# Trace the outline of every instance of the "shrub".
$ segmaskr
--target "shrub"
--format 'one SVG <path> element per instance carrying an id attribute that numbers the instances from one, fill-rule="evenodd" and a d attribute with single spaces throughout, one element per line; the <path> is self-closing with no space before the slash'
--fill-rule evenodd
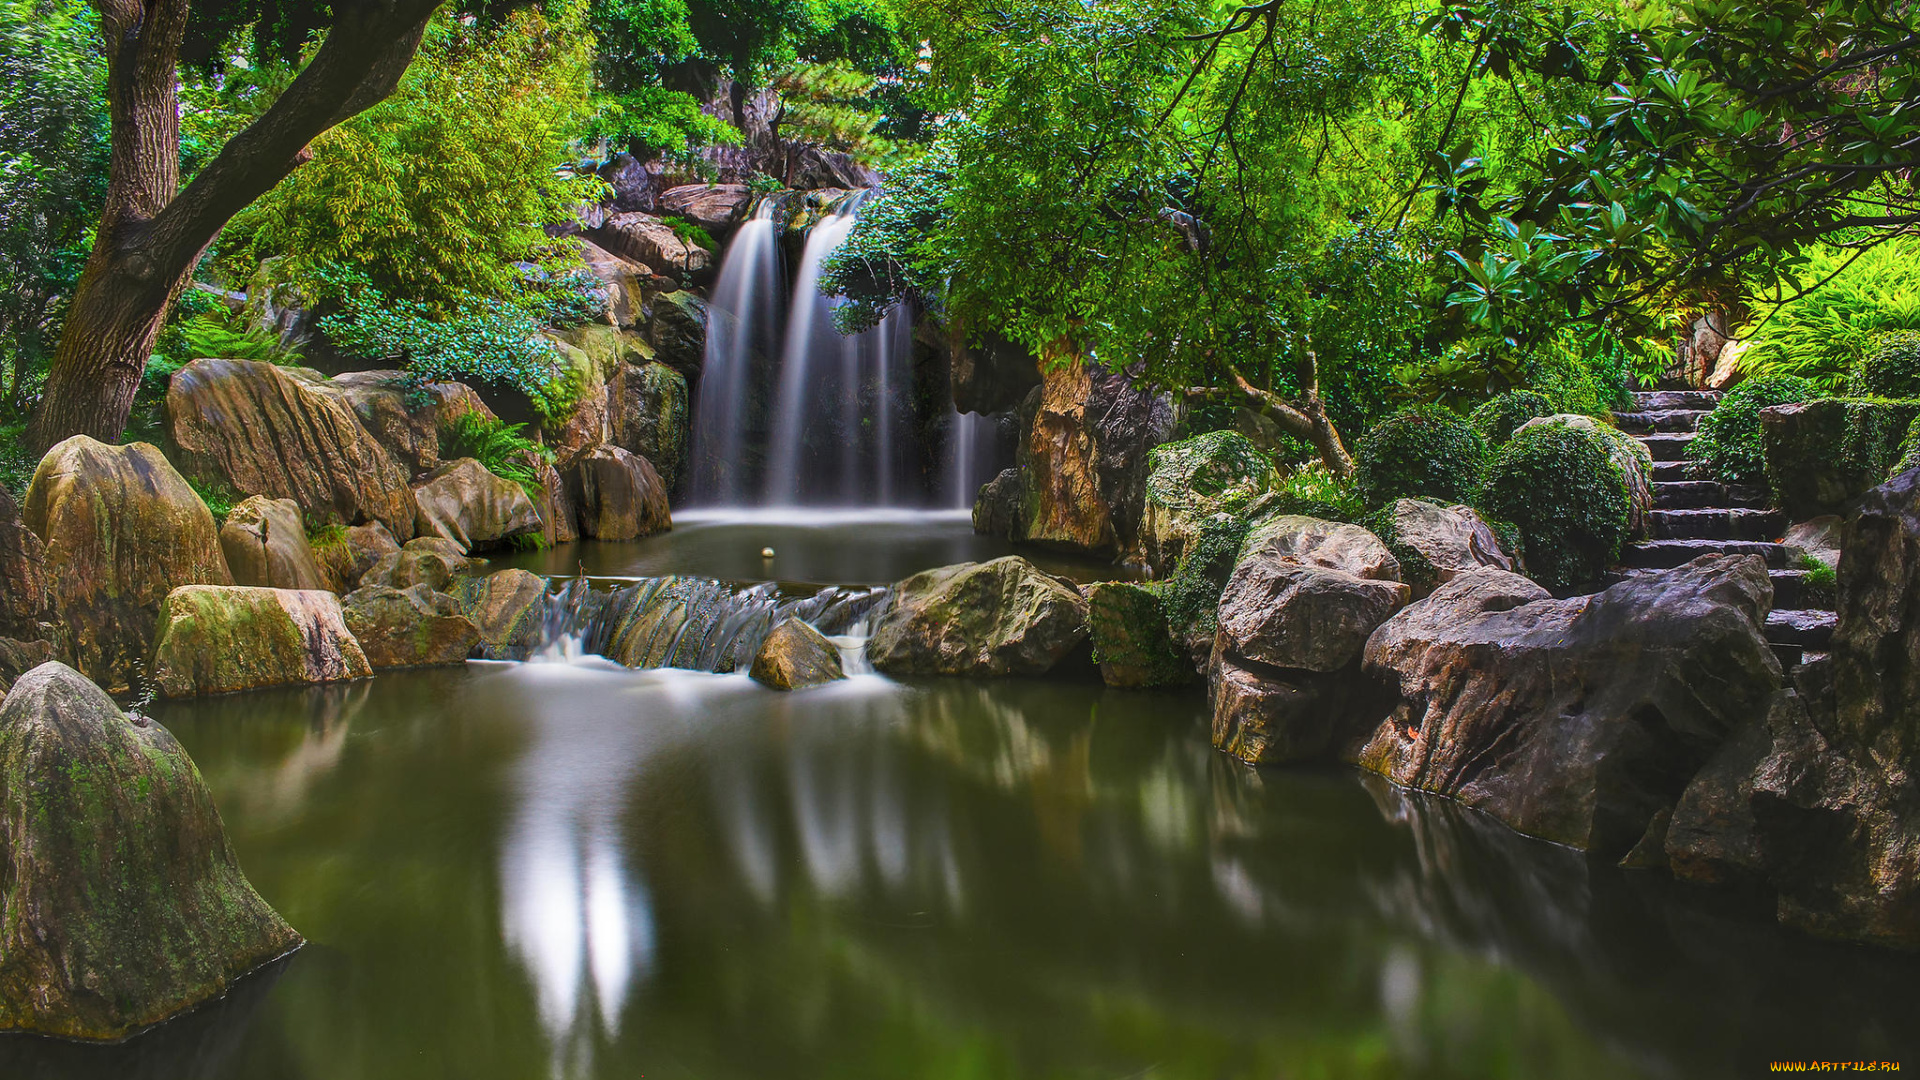
<path id="1" fill-rule="evenodd" d="M 552 463 L 554 456 L 551 450 L 522 436 L 523 424 L 508 424 L 475 411 L 460 414 L 440 429 L 441 456 L 450 459 L 469 457 L 477 459 L 490 473 L 518 484 L 533 498 L 538 499 L 544 491 L 540 478 L 539 462 Z"/>
<path id="2" fill-rule="evenodd" d="M 1544 395 L 1530 390 L 1516 390 L 1500 394 L 1477 407 L 1469 417 L 1469 422 L 1494 448 L 1508 442 L 1517 428 L 1528 420 L 1555 414 L 1557 410 Z"/>
<path id="3" fill-rule="evenodd" d="M 1874 339 L 1872 350 L 1854 369 L 1849 386 L 1850 396 L 1859 397 L 1920 398 L 1920 331 L 1907 330 L 1883 333 Z"/>
<path id="4" fill-rule="evenodd" d="M 1170 628 L 1176 636 L 1187 638 L 1211 634 L 1216 630 L 1219 600 L 1250 527 L 1248 521 L 1220 514 L 1202 524 L 1199 534 L 1173 575 L 1162 586 L 1161 607 Z"/>
<path id="5" fill-rule="evenodd" d="M 1727 483 L 1757 483 L 1765 480 L 1765 460 L 1759 412 L 1772 405 L 1806 402 L 1818 395 L 1810 381 L 1792 375 L 1768 375 L 1746 380 L 1727 393 L 1714 410 L 1699 422 L 1697 436 L 1688 447 L 1689 457 L 1705 466 L 1718 479 Z"/>
<path id="6" fill-rule="evenodd" d="M 1616 561 L 1628 533 L 1629 502 L 1625 477 L 1610 455 L 1606 439 L 1597 432 L 1570 425 L 1545 423 L 1522 430 L 1494 456 L 1478 506 L 1489 519 L 1509 523 L 1518 530 L 1522 557 L 1533 577 L 1549 588 L 1564 589 L 1594 581 Z"/>
<path id="7" fill-rule="evenodd" d="M 1892 330 L 1920 330 L 1920 240 L 1905 238 L 1886 242 L 1861 254 L 1845 249 L 1819 247 L 1811 249 L 1797 277 L 1808 283 L 1827 281 L 1815 291 L 1764 314 L 1741 365 L 1754 374 L 1790 374 L 1807 378 L 1825 393 L 1839 393 L 1857 364 L 1866 357 L 1880 333 Z"/>
<path id="8" fill-rule="evenodd" d="M 1273 514 L 1292 514 L 1343 522 L 1357 522 L 1365 515 L 1366 509 L 1352 480 L 1336 476 L 1321 463 L 1313 462 L 1296 468 L 1281 479 L 1274 500 L 1268 504 Z"/>
<path id="9" fill-rule="evenodd" d="M 1376 507 L 1398 497 L 1425 497 L 1456 503 L 1468 500 L 1478 488 L 1489 451 L 1487 441 L 1471 423 L 1445 408 L 1428 405 L 1404 409 L 1377 426 L 1361 440 L 1356 457 L 1355 483 L 1364 504 Z"/>

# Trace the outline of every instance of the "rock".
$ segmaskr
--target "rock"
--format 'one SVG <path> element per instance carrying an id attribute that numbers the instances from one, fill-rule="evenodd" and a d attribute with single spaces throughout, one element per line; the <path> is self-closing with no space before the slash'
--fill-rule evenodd
<path id="1" fill-rule="evenodd" d="M 349 588 L 358 584 L 370 570 L 384 558 L 401 550 L 400 545 L 384 527 L 376 522 L 365 525 L 347 527 L 345 531 L 346 546 L 350 554 L 351 567 L 343 584 Z"/>
<path id="2" fill-rule="evenodd" d="M 411 540 L 396 551 L 381 557 L 361 578 L 360 586 L 380 585 L 401 589 L 424 583 L 432 590 L 441 591 L 448 589 L 456 577 L 475 571 L 485 560 L 469 558 L 455 542 L 437 537 L 424 537 Z"/>
<path id="3" fill-rule="evenodd" d="M 4 487 L 0 487 L 0 638 L 37 639 L 43 634 L 43 623 L 52 615 L 45 564 L 45 545 L 23 522 L 19 507 Z"/>
<path id="4" fill-rule="evenodd" d="M 1409 588 L 1402 583 L 1362 577 L 1347 571 L 1306 564 L 1292 559 L 1257 554 L 1239 561 L 1223 592 L 1218 607 L 1219 645 L 1235 658 L 1282 669 L 1322 673 L 1338 671 L 1359 659 L 1371 633 L 1409 600 Z"/>
<path id="5" fill-rule="evenodd" d="M 1611 460 L 1621 469 L 1628 493 L 1628 523 L 1630 536 L 1639 540 L 1650 536 L 1653 506 L 1651 453 L 1642 442 L 1609 425 L 1580 414 L 1557 414 L 1528 420 L 1515 430 L 1515 434 L 1531 426 L 1552 424 L 1592 431 L 1601 436 L 1607 444 Z"/>
<path id="6" fill-rule="evenodd" d="M 0 700 L 4 700 L 5 693 L 20 676 L 43 664 L 57 659 L 55 647 L 51 642 L 43 640 L 24 641 L 8 638 L 0 638 Z"/>
<path id="7" fill-rule="evenodd" d="M 566 473 L 586 454 L 606 444 L 611 434 L 608 387 L 595 362 L 582 350 L 562 342 L 554 343 L 572 372 L 571 377 L 582 389 L 567 416 L 558 423 L 545 426 L 543 442 L 554 455 L 556 470 Z"/>
<path id="8" fill-rule="evenodd" d="M 1152 588 L 1128 582 L 1102 582 L 1087 587 L 1090 637 L 1104 683 L 1118 687 L 1150 687 L 1183 685 L 1193 681 L 1194 671 L 1183 647 L 1176 642 L 1157 593 Z"/>
<path id="9" fill-rule="evenodd" d="M 1006 411 L 1017 406 L 1041 380 L 1038 364 L 1031 351 L 990 330 L 979 334 L 975 343 L 969 343 L 956 322 L 945 343 L 948 354 L 951 393 L 956 410 L 987 415 Z"/>
<path id="10" fill-rule="evenodd" d="M 300 946 L 302 938 L 261 899 L 241 872 L 210 794 L 190 758 L 163 726 L 123 715 L 107 695 L 69 667 L 51 662 L 22 677 L 0 707 L 0 831 L 7 838 L 0 918 L 0 1027 L 72 1039 L 117 1040 L 223 994 L 238 977 Z"/>
<path id="11" fill-rule="evenodd" d="M 623 329 L 632 329 L 645 324 L 647 285 L 654 275 L 646 267 L 620 257 L 585 239 L 579 241 L 583 261 L 588 271 L 600 284 L 607 297 L 606 322 Z"/>
<path id="12" fill-rule="evenodd" d="M 616 377 L 624 366 L 630 364 L 647 364 L 655 361 L 657 352 L 639 331 L 610 325 L 584 324 L 573 328 L 546 331 L 550 340 L 577 350 L 584 358 L 584 363 L 579 363 L 579 376 L 582 380 L 606 382 Z"/>
<path id="13" fill-rule="evenodd" d="M 379 585 L 366 585 L 347 596 L 344 603 L 345 624 L 360 643 L 374 669 L 462 664 L 481 640 L 481 631 L 462 611 L 458 600 L 421 582 L 402 589 Z"/>
<path id="14" fill-rule="evenodd" d="M 1244 761 L 1257 764 L 1282 764 L 1322 759 L 1365 729 L 1364 700 L 1356 680 L 1259 668 L 1238 661 L 1225 650 L 1216 647 L 1208 671 L 1209 701 L 1213 714 L 1212 745 Z"/>
<path id="15" fill-rule="evenodd" d="M 1724 741 L 1688 783 L 1673 810 L 1662 841 L 1663 860 L 1677 879 L 1703 885 L 1763 884 L 1766 867 L 1758 829 L 1751 807 L 1753 774 L 1772 749 L 1770 723 L 1791 723 L 1785 712 L 1800 707 L 1794 692 L 1782 689 L 1770 703 L 1766 715 L 1752 719 Z"/>
<path id="16" fill-rule="evenodd" d="M 753 198 L 747 184 L 697 184 L 679 186 L 668 189 L 659 196 L 658 207 L 661 212 L 679 217 L 698 225 L 717 238 L 727 233 L 745 217 Z"/>
<path id="17" fill-rule="evenodd" d="M 678 372 L 691 384 L 697 382 L 703 368 L 709 318 L 707 303 L 693 292 L 676 291 L 663 293 L 654 297 L 650 306 L 651 318 L 648 327 L 649 339 L 655 350 L 657 360 Z"/>
<path id="18" fill-rule="evenodd" d="M 599 177 L 607 183 L 612 192 L 611 209 L 615 212 L 652 212 L 657 209 L 661 188 L 658 177 L 632 154 L 622 152 L 613 156 L 596 171 Z"/>
<path id="19" fill-rule="evenodd" d="M 1041 675 L 1053 669 L 1087 640 L 1088 605 L 1080 593 L 1015 555 L 983 563 L 966 563 L 930 570 L 910 577 L 894 587 L 891 605 L 878 621 L 868 644 L 868 654 L 879 671 L 896 675 Z"/>
<path id="20" fill-rule="evenodd" d="M 1360 526 L 1295 515 L 1278 515 L 1258 522 L 1249 530 L 1235 565 L 1257 558 L 1268 560 L 1292 560 L 1308 565 L 1344 571 L 1357 577 L 1385 581 L 1399 581 L 1401 572 L 1398 561 L 1378 537 Z"/>
<path id="21" fill-rule="evenodd" d="M 603 446 L 584 456 L 575 468 L 573 490 L 578 492 L 577 502 L 581 535 L 602 540 L 631 540 L 672 529 L 666 489 L 649 461 L 617 447 Z"/>
<path id="22" fill-rule="evenodd" d="M 1174 426 L 1170 400 L 1134 387 L 1127 374 L 1105 372 L 1082 360 L 1053 366 L 1044 375 L 1037 407 L 1020 455 L 1026 482 L 1021 530 L 1026 541 L 1088 554 L 1113 554 L 1134 545 L 1144 495 L 1148 449 L 1167 440 Z"/>
<path id="23" fill-rule="evenodd" d="M 771 629 L 753 659 L 749 674 L 754 681 L 775 690 L 786 691 L 805 689 L 846 678 L 838 651 L 832 642 L 811 625 L 797 618 L 789 617 Z"/>
<path id="24" fill-rule="evenodd" d="M 367 657 L 343 621 L 340 599 L 329 591 L 194 585 L 173 589 L 162 609 L 150 673 L 162 696 L 177 697 L 235 692 L 272 686 L 332 682 L 371 676 Z"/>
<path id="25" fill-rule="evenodd" d="M 549 547 L 572 542 L 578 539 L 577 513 L 566 485 L 552 463 L 542 458 L 533 459 L 530 455 L 520 460 L 537 476 L 541 492 L 533 502 L 541 520 L 544 544 Z"/>
<path id="26" fill-rule="evenodd" d="M 1514 560 L 1504 551 L 1496 534 L 1474 510 L 1466 506 L 1446 506 L 1425 500 L 1402 498 L 1391 503 L 1380 516 L 1380 536 L 1397 558 L 1402 576 L 1413 589 L 1416 598 L 1429 594 L 1433 588 L 1469 570 L 1486 567 L 1510 571 L 1518 569 Z"/>
<path id="27" fill-rule="evenodd" d="M 324 388 L 333 389 L 354 412 L 361 425 L 410 476 L 431 470 L 440 464 L 440 432 L 462 415 L 474 412 L 489 420 L 498 420 L 474 390 L 459 382 L 429 383 L 419 388 L 416 400 L 410 402 L 404 374 L 396 370 L 374 370 L 344 373 L 331 379 Z"/>
<path id="28" fill-rule="evenodd" d="M 1281 479 L 1272 459 L 1235 431 L 1216 431 L 1150 449 L 1139 536 L 1141 560 L 1159 577 L 1170 573 L 1198 534 L 1201 522 L 1222 513 L 1241 517 L 1256 516 L 1278 487 Z"/>
<path id="29" fill-rule="evenodd" d="M 615 255 L 639 264 L 660 275 L 684 282 L 710 268 L 713 262 L 713 253 L 677 235 L 671 226 L 651 214 L 636 211 L 610 214 L 602 225 L 588 233 L 591 240 Z"/>
<path id="30" fill-rule="evenodd" d="M 465 552 L 488 549 L 520 536 L 541 532 L 542 521 L 533 503 L 519 484 L 493 475 L 476 459 L 464 458 L 441 465 L 414 485 L 413 492 L 418 514 L 415 533 L 420 537 L 439 537 L 453 542 Z"/>
<path id="31" fill-rule="evenodd" d="M 1022 502 L 1026 484 L 1023 472 L 1017 468 L 1009 468 L 996 475 L 994 479 L 983 485 L 977 495 L 972 512 L 972 525 L 975 533 L 1017 540 L 1024 540 Z"/>
<path id="32" fill-rule="evenodd" d="M 1849 513 L 1852 502 L 1888 480 L 1890 471 L 1901 461 L 1901 441 L 1920 413 L 1920 401 L 1828 398 L 1803 403 L 1772 406 L 1760 410 L 1762 445 L 1773 504 L 1788 514 L 1789 520 L 1800 521 L 1823 515 Z"/>
<path id="33" fill-rule="evenodd" d="M 454 584 L 452 594 L 458 603 L 460 612 L 476 625 L 480 635 L 476 655 L 484 659 L 507 660 L 526 660 L 539 646 L 543 637 L 549 590 L 545 580 L 525 570 L 509 568 L 484 577 L 463 578 Z"/>
<path id="34" fill-rule="evenodd" d="M 1837 567 L 1841 550 L 1841 540 L 1844 524 L 1843 519 L 1836 515 L 1825 515 L 1791 526 L 1782 541 L 1799 556 L 1811 556 L 1829 567 Z"/>
<path id="35" fill-rule="evenodd" d="M 613 444 L 645 459 L 654 467 L 666 489 L 671 490 L 679 479 L 689 443 L 689 394 L 686 379 L 674 369 L 659 363 L 623 364 L 609 388 Z"/>
<path id="36" fill-rule="evenodd" d="M 1455 797 L 1528 834 L 1574 846 L 1616 862 L 1639 843 L 1657 813 L 1674 805 L 1690 780 L 1731 732 L 1764 710 L 1781 683 L 1781 670 L 1761 630 L 1772 598 L 1766 567 L 1758 557 L 1705 556 L 1677 569 L 1631 578 L 1597 595 L 1558 600 L 1520 576 L 1491 568 L 1467 571 L 1383 624 L 1366 644 L 1365 671 L 1395 688 L 1401 701 L 1354 758 L 1400 785 Z"/>
<path id="37" fill-rule="evenodd" d="M 149 657 L 161 603 L 175 586 L 190 584 L 228 585 L 231 581 L 211 512 L 156 447 L 143 443 L 109 446 L 79 435 L 55 446 L 40 462 L 28 492 L 23 514 L 25 526 L 45 542 L 45 569 L 51 598 L 75 665 L 111 690 L 126 687 Z"/>
<path id="38" fill-rule="evenodd" d="M 292 499 L 308 518 L 349 525 L 378 520 L 400 539 L 411 538 L 415 515 L 407 473 L 366 429 L 343 396 L 297 378 L 272 364 L 241 360 L 197 360 L 175 373 L 167 395 L 168 427 L 187 471 L 203 481 L 227 484 L 240 494 Z"/>
<path id="39" fill-rule="evenodd" d="M 235 585 L 300 590 L 325 589 L 329 585 L 311 548 L 299 508 L 292 500 L 276 500 L 254 495 L 234 507 L 219 532 L 220 544 Z"/>

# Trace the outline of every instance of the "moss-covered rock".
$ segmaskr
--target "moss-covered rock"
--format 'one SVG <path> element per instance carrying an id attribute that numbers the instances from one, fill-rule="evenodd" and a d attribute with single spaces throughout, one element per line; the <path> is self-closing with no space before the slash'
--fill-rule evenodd
<path id="1" fill-rule="evenodd" d="M 309 541 L 298 505 L 291 500 L 276 500 L 254 495 L 232 508 L 219 533 L 223 552 L 236 585 L 298 590 L 327 588 L 328 583 Z"/>
<path id="2" fill-rule="evenodd" d="M 1488 567 L 1511 571 L 1515 569 L 1515 562 L 1505 551 L 1497 534 L 1472 508 L 1463 505 L 1447 506 L 1425 500 L 1399 499 L 1383 508 L 1367 523 L 1400 563 L 1401 579 L 1410 586 L 1415 599 L 1429 594 L 1435 587 L 1473 568 Z"/>
<path id="3" fill-rule="evenodd" d="M 1562 413 L 1529 421 L 1516 431 L 1516 435 L 1532 426 L 1555 425 L 1587 432 L 1601 440 L 1619 473 L 1626 490 L 1628 509 L 1627 526 L 1629 539 L 1644 539 L 1650 535 L 1653 505 L 1652 480 L 1653 460 L 1645 444 L 1610 425 L 1581 414 Z"/>
<path id="4" fill-rule="evenodd" d="M 361 577 L 360 586 L 380 585 L 403 590 L 421 583 L 436 591 L 448 591 L 458 577 L 479 571 L 488 560 L 468 557 L 454 541 L 436 537 L 421 537 L 409 541 L 398 549 L 383 556 Z"/>
<path id="5" fill-rule="evenodd" d="M 965 563 L 922 572 L 895 585 L 889 609 L 881 616 L 867 648 L 876 669 L 894 675 L 1044 675 L 1086 643 L 1088 603 L 1078 590 L 1041 571 L 1022 558 L 1011 556 L 984 563 Z"/>
<path id="6" fill-rule="evenodd" d="M 81 671 L 110 689 L 126 688 L 150 655 L 159 608 L 173 587 L 191 584 L 229 585 L 231 579 L 212 516 L 205 504 L 156 447 L 142 443 L 111 446 L 77 435 L 55 446 L 40 462 L 28 492 L 23 516 L 26 526 L 46 543 L 45 564 L 53 605 L 65 633 L 70 658 Z"/>
<path id="7" fill-rule="evenodd" d="M 1088 588 L 1089 624 L 1094 656 L 1106 684 L 1118 687 L 1150 687 L 1183 685 L 1194 680 L 1195 673 L 1184 641 L 1177 641 L 1163 607 L 1160 587 L 1124 582 L 1097 583 Z"/>
<path id="8" fill-rule="evenodd" d="M 5 488 L 0 486 L 0 637 L 27 639 L 40 637 L 51 613 L 45 562 L 45 545 L 23 522 L 19 508 Z"/>
<path id="9" fill-rule="evenodd" d="M 235 979 L 302 944 L 299 936 L 255 891 L 241 872 L 207 788 L 186 753 L 163 726 L 124 715 L 102 691 L 71 669 L 54 662 L 24 675 L 0 706 L 0 834 L 6 837 L 0 886 L 0 1030 L 22 1030 L 75 1039 L 118 1040 L 225 992 Z"/>
<path id="10" fill-rule="evenodd" d="M 467 577 L 455 582 L 451 590 L 462 613 L 474 623 L 481 634 L 475 654 L 484 659 L 525 660 L 539 645 L 543 636 L 548 594 L 546 580 L 522 569 L 508 569 L 483 577 Z"/>
<path id="11" fill-rule="evenodd" d="M 541 532 L 542 521 L 535 506 L 521 486 L 493 474 L 475 458 L 464 458 L 442 464 L 413 484 L 413 495 L 417 508 L 416 537 L 441 537 L 470 552 L 499 546 L 517 537 Z"/>
<path id="12" fill-rule="evenodd" d="M 345 625 L 359 642 L 374 669 L 451 665 L 465 662 L 481 639 L 480 628 L 462 612 L 458 600 L 421 583 L 402 589 L 368 584 L 348 595 L 344 602 Z"/>
<path id="13" fill-rule="evenodd" d="M 364 678 L 372 674 L 366 655 L 344 622 L 339 598 L 328 591 L 197 585 L 173 589 L 162 608 L 150 675 L 161 695 L 175 697 L 234 692 L 280 685 L 319 683 Z"/>
<path id="14" fill-rule="evenodd" d="M 846 678 L 838 650 L 832 642 L 811 625 L 799 619 L 790 617 L 773 627 L 763 641 L 750 666 L 749 675 L 754 681 L 775 690 L 788 691 L 810 688 Z"/>
<path id="15" fill-rule="evenodd" d="M 1760 414 L 1766 473 L 1775 504 L 1796 521 L 1827 514 L 1845 514 L 1852 502 L 1885 481 L 1901 457 L 1903 438 L 1920 416 L 1920 400 L 1830 398 L 1764 408 Z"/>
<path id="16" fill-rule="evenodd" d="M 702 371 L 708 328 L 708 309 L 704 300 L 694 293 L 680 291 L 658 294 L 651 299 L 648 334 L 659 361 L 674 369 L 690 382 L 696 381 Z"/>
<path id="17" fill-rule="evenodd" d="M 1148 455 L 1149 464 L 1139 535 L 1141 561 L 1161 576 L 1172 570 L 1196 537 L 1202 522 L 1220 513 L 1244 517 L 1257 515 L 1279 488 L 1282 478 L 1272 459 L 1235 431 L 1215 431 L 1153 448 Z"/>
<path id="18" fill-rule="evenodd" d="M 658 363 L 624 364 L 610 387 L 612 441 L 617 446 L 648 461 L 654 468 L 669 491 L 677 482 L 686 459 L 689 437 L 689 392 L 686 378 L 668 365 Z"/>

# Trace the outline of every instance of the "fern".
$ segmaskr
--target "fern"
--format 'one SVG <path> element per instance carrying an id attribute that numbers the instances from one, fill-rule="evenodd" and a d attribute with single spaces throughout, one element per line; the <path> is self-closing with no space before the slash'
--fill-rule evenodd
<path id="1" fill-rule="evenodd" d="M 1887 242 L 1862 254 L 1838 248 L 1814 248 L 1798 277 L 1809 284 L 1833 279 L 1809 295 L 1762 312 L 1751 345 L 1741 364 L 1749 375 L 1792 375 L 1811 380 L 1823 393 L 1843 393 L 1850 373 L 1870 352 L 1876 339 L 1885 331 L 1920 330 L 1920 241 L 1904 239 Z"/>
<path id="2" fill-rule="evenodd" d="M 545 493 L 540 480 L 544 465 L 550 465 L 555 459 L 552 451 L 522 435 L 525 424 L 507 424 L 478 412 L 471 411 L 460 414 L 440 429 L 441 456 L 448 459 L 468 457 L 477 459 L 490 473 L 518 484 L 534 499 Z"/>

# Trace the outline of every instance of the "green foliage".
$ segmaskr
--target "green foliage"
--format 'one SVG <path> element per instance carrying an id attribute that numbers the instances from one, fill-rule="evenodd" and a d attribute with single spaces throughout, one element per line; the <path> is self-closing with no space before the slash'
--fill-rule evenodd
<path id="1" fill-rule="evenodd" d="M 1874 339 L 1870 351 L 1853 371 L 1849 387 L 1849 395 L 1858 397 L 1873 396 L 1896 398 L 1920 398 L 1920 332 L 1908 330 L 1882 333 Z"/>
<path id="2" fill-rule="evenodd" d="M 1793 375 L 1768 375 L 1746 380 L 1727 393 L 1711 413 L 1701 419 L 1695 439 L 1688 446 L 1689 455 L 1724 483 L 1749 484 L 1764 481 L 1766 466 L 1759 411 L 1773 405 L 1805 402 L 1817 396 L 1814 385 Z"/>
<path id="3" fill-rule="evenodd" d="M 559 259 L 540 226 L 569 219 L 575 204 L 596 199 L 605 187 L 596 177 L 563 172 L 573 155 L 573 138 L 589 114 L 590 55 L 575 9 L 568 7 L 556 23 L 531 10 L 516 11 L 495 31 L 442 16 L 433 23 L 428 40 L 391 99 L 331 129 L 313 143 L 313 159 L 232 220 L 223 240 L 226 251 L 252 262 L 282 255 L 294 275 L 311 277 L 328 265 L 354 266 L 382 293 L 450 312 L 472 299 L 513 297 L 522 286 L 521 264 Z"/>
<path id="4" fill-rule="evenodd" d="M 196 359 L 208 358 L 253 360 L 287 366 L 298 366 L 303 360 L 297 351 L 284 347 L 276 337 L 253 325 L 237 322 L 221 310 L 209 310 L 169 323 L 159 337 L 150 364 L 170 365 L 174 371 Z"/>
<path id="5" fill-rule="evenodd" d="M 1546 397 L 1534 391 L 1521 390 L 1506 392 L 1488 400 L 1473 411 L 1468 421 L 1495 448 L 1510 440 L 1514 431 L 1527 420 L 1556 414 L 1556 410 Z"/>
<path id="6" fill-rule="evenodd" d="M 507 424 L 476 411 L 469 411 L 458 415 L 439 431 L 441 457 L 446 459 L 473 458 L 495 475 L 518 484 L 533 498 L 538 499 L 544 493 L 539 465 L 555 461 L 552 450 L 523 436 L 524 424 Z"/>
<path id="7" fill-rule="evenodd" d="M 1521 431 L 1494 455 L 1477 506 L 1488 519 L 1512 524 L 1519 533 L 1521 555 L 1531 576 L 1551 589 L 1567 589 L 1595 581 L 1617 560 L 1628 533 L 1628 493 L 1625 477 L 1610 456 L 1606 439 L 1598 433 L 1564 424 L 1541 424 Z"/>
<path id="8" fill-rule="evenodd" d="M 1219 601 L 1250 527 L 1250 522 L 1227 515 L 1218 515 L 1202 523 L 1198 535 L 1174 573 L 1164 584 L 1161 606 L 1170 628 L 1180 637 L 1211 635 L 1217 627 Z"/>
<path id="9" fill-rule="evenodd" d="M 1394 507 L 1391 503 L 1367 515 L 1360 523 L 1382 541 L 1399 564 L 1401 581 L 1407 584 L 1417 597 L 1429 592 L 1439 584 L 1439 571 L 1421 551 L 1404 542 L 1398 531 Z"/>
<path id="10" fill-rule="evenodd" d="M 1355 455 L 1355 484 L 1365 505 L 1378 507 L 1398 497 L 1425 497 L 1451 503 L 1465 502 L 1478 490 L 1489 452 L 1487 440 L 1472 423 L 1439 406 L 1407 407 L 1374 428 L 1358 445 Z"/>
<path id="11" fill-rule="evenodd" d="M 1803 553 L 1799 560 L 1799 568 L 1806 572 L 1805 585 L 1813 588 L 1830 589 L 1837 585 L 1837 577 L 1836 568 L 1810 554 Z"/>
<path id="12" fill-rule="evenodd" d="M 848 154 L 862 163 L 877 164 L 896 150 L 891 141 L 875 133 L 882 119 L 871 97 L 878 80 L 845 61 L 825 63 L 799 63 L 782 72 L 772 83 L 781 96 L 784 111 L 778 129 L 782 137 Z"/>
<path id="13" fill-rule="evenodd" d="M 0 487 L 8 491 L 17 502 L 24 500 L 26 491 L 38 464 L 38 458 L 28 451 L 24 443 L 25 421 L 0 426 Z"/>
<path id="14" fill-rule="evenodd" d="M 674 232 L 675 236 L 685 242 L 705 249 L 711 252 L 719 252 L 719 246 L 710 234 L 698 224 L 677 216 L 666 216 L 662 221 Z"/>
<path id="15" fill-rule="evenodd" d="M 193 491 L 198 495 L 214 517 L 216 524 L 223 524 L 236 504 L 244 500 L 244 496 L 223 481 L 202 481 L 190 476 L 184 477 Z"/>
<path id="16" fill-rule="evenodd" d="M 1885 481 L 1902 460 L 1913 423 L 1920 418 L 1920 400 L 1817 398 L 1805 404 L 1791 422 L 1763 432 L 1766 476 L 1775 504 L 1794 520 L 1804 520 L 1824 514 L 1845 513 L 1852 500 Z"/>
<path id="17" fill-rule="evenodd" d="M 1889 331 L 1920 330 L 1920 240 L 1903 239 L 1883 244 L 1862 253 L 1827 247 L 1812 248 L 1804 255 L 1796 272 L 1808 284 L 1827 281 L 1819 290 L 1766 311 L 1740 364 L 1752 374 L 1789 374 L 1808 379 L 1828 395 L 1846 390 L 1848 378 L 1872 353 L 1880 336 Z"/>
<path id="18" fill-rule="evenodd" d="M 1890 468 L 1888 474 L 1889 479 L 1920 466 L 1920 417 L 1916 419 L 1909 427 L 1898 448 L 1896 461 Z"/>
<path id="19" fill-rule="evenodd" d="M 1352 480 L 1337 476 L 1322 463 L 1315 462 L 1297 468 L 1283 476 L 1275 498 L 1269 505 L 1273 514 L 1291 514 L 1349 523 L 1358 522 L 1365 516 L 1366 506 Z"/>
<path id="20" fill-rule="evenodd" d="M 643 85 L 622 93 L 595 95 L 592 115 L 583 123 L 582 134 L 588 141 L 604 142 L 618 148 L 651 149 L 677 155 L 700 145 L 732 145 L 741 141 L 738 129 L 701 111 L 698 100 L 686 93 Z"/>

